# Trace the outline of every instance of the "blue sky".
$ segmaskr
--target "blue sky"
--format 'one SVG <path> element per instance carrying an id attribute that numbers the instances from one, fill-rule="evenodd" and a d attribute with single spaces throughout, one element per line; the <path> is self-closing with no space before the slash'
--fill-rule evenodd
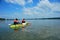
<path id="1" fill-rule="evenodd" d="M 5 18 L 41 18 L 54 17 L 60 17 L 60 0 L 0 0 L 0 17 Z"/>

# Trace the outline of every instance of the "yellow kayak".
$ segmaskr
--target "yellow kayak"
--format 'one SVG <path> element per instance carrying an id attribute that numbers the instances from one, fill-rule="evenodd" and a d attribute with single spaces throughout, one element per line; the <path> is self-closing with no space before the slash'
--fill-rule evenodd
<path id="1" fill-rule="evenodd" d="M 25 22 L 27 23 L 18 24 L 14 25 L 15 24 L 11 24 L 10 27 L 12 29 L 19 29 L 23 27 L 24 26 L 25 27 L 26 25 L 27 27 L 29 23 Z"/>

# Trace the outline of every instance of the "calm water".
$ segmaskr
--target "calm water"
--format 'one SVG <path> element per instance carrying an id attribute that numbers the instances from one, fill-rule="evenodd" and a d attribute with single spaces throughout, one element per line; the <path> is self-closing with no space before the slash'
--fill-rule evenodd
<path id="1" fill-rule="evenodd" d="M 31 25 L 23 29 L 25 30 L 23 32 L 21 28 L 19 31 L 15 32 L 14 30 L 10 29 L 8 24 L 10 24 L 14 22 L 10 20 L 5 20 L 7 21 L 0 21 L 0 40 L 60 40 L 60 20 L 26 20 L 31 23 Z"/>

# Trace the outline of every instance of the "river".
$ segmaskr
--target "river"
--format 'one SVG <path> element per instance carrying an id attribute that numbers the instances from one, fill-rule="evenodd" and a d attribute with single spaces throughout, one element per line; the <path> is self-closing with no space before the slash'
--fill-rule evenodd
<path id="1" fill-rule="evenodd" d="M 60 20 L 56 19 L 58 20 L 26 20 L 26 21 L 31 23 L 31 25 L 23 29 L 25 30 L 23 32 L 21 28 L 20 30 L 16 32 L 12 29 L 10 29 L 8 24 L 12 24 L 13 22 L 13 20 L 10 20 L 0 21 L 0 40 L 60 40 Z M 20 21 L 21 21 L 21 20 L 20 19 Z"/>

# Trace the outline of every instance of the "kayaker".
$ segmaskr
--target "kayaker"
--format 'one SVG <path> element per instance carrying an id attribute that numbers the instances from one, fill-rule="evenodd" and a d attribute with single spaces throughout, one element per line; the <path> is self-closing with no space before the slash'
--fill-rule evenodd
<path id="1" fill-rule="evenodd" d="M 24 20 L 23 18 L 22 23 L 25 23 L 25 19 Z"/>
<path id="2" fill-rule="evenodd" d="M 23 29 L 26 24 L 25 19 L 22 19 Z"/>
<path id="3" fill-rule="evenodd" d="M 14 20 L 14 24 L 19 24 L 19 22 L 17 18 Z"/>

